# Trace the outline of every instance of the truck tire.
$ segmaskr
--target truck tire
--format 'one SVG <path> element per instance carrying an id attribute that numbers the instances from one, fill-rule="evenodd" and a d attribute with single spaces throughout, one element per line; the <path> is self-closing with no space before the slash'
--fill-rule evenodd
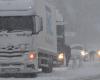
<path id="1" fill-rule="evenodd" d="M 47 73 L 51 73 L 53 69 L 50 67 L 43 67 L 42 70 L 42 72 Z"/>
<path id="2" fill-rule="evenodd" d="M 47 73 L 51 73 L 53 70 L 53 61 L 51 56 L 49 63 L 48 62 L 48 67 L 42 67 L 42 72 Z"/>
<path id="3" fill-rule="evenodd" d="M 50 73 L 54 70 L 53 69 L 52 67 L 43 67 L 42 70 L 42 72 L 46 73 Z"/>

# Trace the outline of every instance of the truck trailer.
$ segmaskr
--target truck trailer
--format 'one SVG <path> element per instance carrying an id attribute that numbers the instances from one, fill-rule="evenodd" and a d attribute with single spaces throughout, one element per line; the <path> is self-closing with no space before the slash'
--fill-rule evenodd
<path id="1" fill-rule="evenodd" d="M 52 72 L 53 66 L 53 60 L 54 58 L 57 54 L 57 44 L 56 25 L 56 12 L 55 7 L 54 7 L 46 2 L 45 0 L 0 0 L 0 75 L 16 75 L 29 75 L 33 76 L 33 73 L 35 76 L 38 72 L 38 69 L 41 68 L 42 70 L 42 72 L 48 73 Z"/>

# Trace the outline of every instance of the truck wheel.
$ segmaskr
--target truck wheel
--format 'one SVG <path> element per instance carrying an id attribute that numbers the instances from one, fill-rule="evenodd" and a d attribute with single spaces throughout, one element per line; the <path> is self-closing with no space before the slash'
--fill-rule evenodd
<path id="1" fill-rule="evenodd" d="M 42 70 L 42 72 L 47 73 L 51 73 L 53 71 L 52 67 L 43 67 Z"/>
<path id="2" fill-rule="evenodd" d="M 53 62 L 52 58 L 51 58 L 48 64 L 48 67 L 42 67 L 42 72 L 47 73 L 51 73 L 53 70 Z"/>
<path id="3" fill-rule="evenodd" d="M 51 73 L 53 69 L 50 67 L 43 67 L 42 70 L 42 72 L 47 73 Z"/>

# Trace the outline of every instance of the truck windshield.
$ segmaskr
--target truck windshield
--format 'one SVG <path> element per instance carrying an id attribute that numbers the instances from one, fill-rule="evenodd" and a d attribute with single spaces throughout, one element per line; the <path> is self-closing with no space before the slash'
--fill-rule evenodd
<path id="1" fill-rule="evenodd" d="M 11 31 L 16 30 L 23 30 L 28 31 L 26 30 L 31 31 L 32 31 L 34 23 L 33 25 L 33 17 L 31 16 L 8 16 L 2 17 L 4 16 L 0 17 L 0 28 L 1 32 L 3 30 Z"/>

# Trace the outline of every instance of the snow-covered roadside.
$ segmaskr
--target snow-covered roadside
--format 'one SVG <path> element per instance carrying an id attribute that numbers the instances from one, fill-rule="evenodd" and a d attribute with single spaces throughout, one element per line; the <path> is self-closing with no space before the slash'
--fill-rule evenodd
<path id="1" fill-rule="evenodd" d="M 100 62 L 94 62 L 90 63 L 86 63 L 85 65 L 82 65 L 84 66 L 78 69 L 74 69 L 72 72 L 72 77 L 71 75 L 68 79 L 67 77 L 67 80 L 82 80 L 80 79 L 85 80 L 83 79 L 87 79 L 91 80 L 88 78 L 93 78 L 97 76 L 97 77 L 100 76 L 100 70 L 99 72 L 100 68 Z"/>
<path id="2" fill-rule="evenodd" d="M 51 74 L 46 74 L 46 75 L 43 74 L 39 76 L 45 75 L 44 76 L 45 76 L 46 79 L 43 80 L 50 80 L 48 79 L 53 80 L 80 80 L 84 78 L 85 79 L 91 77 L 95 76 L 93 77 L 100 75 L 100 70 L 99 72 L 100 68 L 100 63 L 98 62 L 93 62 L 91 63 L 86 63 L 82 66 L 84 67 L 78 68 L 73 68 L 75 69 L 63 67 L 61 68 L 55 68 L 55 71 Z"/>
<path id="3" fill-rule="evenodd" d="M 37 78 L 33 78 L 35 79 L 31 78 L 0 78 L 0 80 L 81 80 L 82 79 L 83 80 L 87 78 L 87 77 L 96 76 L 100 75 L 100 70 L 99 72 L 100 68 L 100 62 L 94 62 L 90 63 L 86 63 L 82 66 L 84 67 L 78 68 L 73 68 L 75 69 L 63 67 L 57 68 L 54 69 L 53 73 L 48 74 L 40 73 Z"/>

